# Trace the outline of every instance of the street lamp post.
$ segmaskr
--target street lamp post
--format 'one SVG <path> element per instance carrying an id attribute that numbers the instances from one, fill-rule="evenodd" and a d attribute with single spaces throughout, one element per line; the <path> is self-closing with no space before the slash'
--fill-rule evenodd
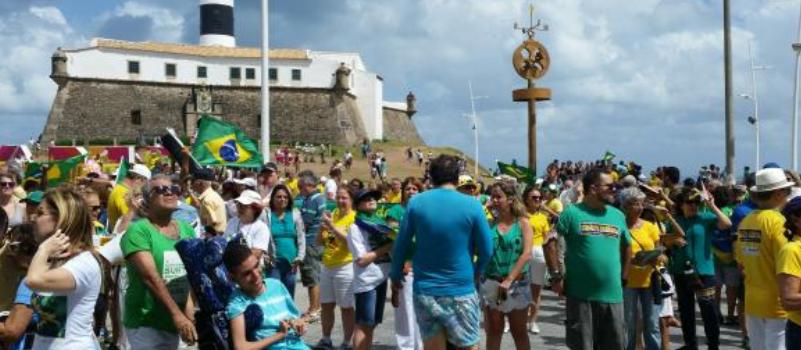
<path id="1" fill-rule="evenodd" d="M 795 54 L 795 68 L 794 75 L 793 98 L 792 128 L 791 137 L 791 162 L 793 171 L 797 171 L 798 127 L 799 87 L 799 70 L 801 67 L 801 10 L 799 14 L 798 31 L 796 41 L 792 44 L 792 48 Z"/>
<path id="2" fill-rule="evenodd" d="M 468 85 L 469 89 L 472 115 L 471 115 L 473 124 L 474 138 L 474 172 L 476 180 L 477 181 L 479 177 L 479 153 L 478 130 L 478 121 L 475 106 L 475 100 L 485 98 L 488 96 L 474 96 L 473 94 L 472 85 L 471 81 L 468 81 Z"/>
<path id="3" fill-rule="evenodd" d="M 270 111 L 269 88 L 269 61 L 268 10 L 268 0 L 261 0 L 261 28 L 262 32 L 261 59 L 261 109 L 260 136 L 261 150 L 264 162 L 270 161 Z"/>
<path id="4" fill-rule="evenodd" d="M 760 158 L 760 125 L 759 106 L 756 82 L 756 70 L 765 70 L 770 68 L 770 66 L 759 65 L 755 65 L 753 56 L 751 43 L 749 42 L 748 48 L 750 64 L 751 82 L 751 93 L 749 94 L 744 93 L 739 95 L 744 98 L 751 100 L 753 104 L 753 117 L 749 118 L 749 122 L 753 124 L 755 128 L 755 165 L 754 169 L 759 169 L 761 163 Z"/>

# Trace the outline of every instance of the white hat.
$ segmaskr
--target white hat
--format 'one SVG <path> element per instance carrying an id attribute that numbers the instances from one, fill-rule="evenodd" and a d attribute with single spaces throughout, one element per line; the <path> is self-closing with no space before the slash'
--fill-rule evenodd
<path id="1" fill-rule="evenodd" d="M 250 177 L 245 177 L 247 178 L 239 179 L 233 179 L 233 182 L 239 185 L 243 185 L 250 188 L 255 188 L 257 187 L 257 183 L 255 179 Z"/>
<path id="2" fill-rule="evenodd" d="M 150 180 L 151 176 L 151 171 L 145 165 L 141 164 L 135 164 L 129 169 L 129 173 L 132 173 L 143 177 L 147 179 L 148 180 Z"/>
<path id="3" fill-rule="evenodd" d="M 751 187 L 750 191 L 755 193 L 772 191 L 793 186 L 793 183 L 788 181 L 783 170 L 779 168 L 769 168 L 760 170 L 756 173 L 755 180 L 756 185 Z"/>
<path id="4" fill-rule="evenodd" d="M 244 205 L 249 205 L 258 203 L 259 205 L 262 200 L 261 196 L 256 192 L 251 190 L 246 190 L 241 193 L 239 197 L 235 199 L 235 201 Z"/>

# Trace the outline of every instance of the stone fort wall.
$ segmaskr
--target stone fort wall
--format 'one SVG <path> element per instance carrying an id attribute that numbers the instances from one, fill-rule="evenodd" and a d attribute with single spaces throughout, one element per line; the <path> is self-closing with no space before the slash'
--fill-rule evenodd
<path id="1" fill-rule="evenodd" d="M 192 133 L 196 119 L 194 112 L 195 94 L 201 87 L 189 85 L 69 78 L 60 82 L 42 137 L 44 142 L 76 139 L 78 143 L 101 139 L 134 140 L 141 135 L 146 136 L 162 135 L 167 127 L 174 128 L 180 136 L 187 136 L 187 132 Z M 301 142 L 352 145 L 360 143 L 366 136 L 354 95 L 346 93 L 339 93 L 332 89 L 274 87 L 270 89 L 271 112 L 271 142 Z M 212 101 L 215 105 L 214 114 L 239 126 L 251 137 L 258 140 L 260 126 L 260 89 L 256 87 L 231 87 L 215 86 L 209 88 Z M 385 139 L 422 143 L 408 114 L 402 111 L 384 109 L 384 131 Z M 133 113 L 140 115 L 140 124 L 134 123 Z"/>
<path id="2" fill-rule="evenodd" d="M 383 110 L 383 134 L 385 139 L 390 140 L 399 140 L 409 144 L 418 145 L 425 144 L 419 135 L 416 128 L 407 112 L 395 109 L 385 107 Z"/>

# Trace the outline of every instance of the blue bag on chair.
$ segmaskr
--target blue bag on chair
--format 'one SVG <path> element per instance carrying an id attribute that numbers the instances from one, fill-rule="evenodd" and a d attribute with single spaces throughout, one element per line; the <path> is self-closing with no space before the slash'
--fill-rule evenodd
<path id="1" fill-rule="evenodd" d="M 229 279 L 222 261 L 222 257 L 228 241 L 223 236 L 205 239 L 188 239 L 178 242 L 175 247 L 183 262 L 186 270 L 189 282 L 200 310 L 196 312 L 196 327 L 198 335 L 198 350 L 226 350 L 233 349 L 229 327 L 229 321 L 226 316 L 225 309 L 229 298 L 235 287 L 234 282 Z M 250 305 L 245 312 L 245 323 L 248 339 L 253 341 L 252 331 L 258 328 L 264 318 L 261 309 L 256 305 Z"/>

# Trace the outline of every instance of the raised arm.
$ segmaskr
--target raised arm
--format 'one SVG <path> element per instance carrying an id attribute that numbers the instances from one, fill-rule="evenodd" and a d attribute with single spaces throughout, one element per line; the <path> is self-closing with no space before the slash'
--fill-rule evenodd
<path id="1" fill-rule="evenodd" d="M 69 242 L 69 238 L 59 230 L 40 245 L 31 262 L 27 272 L 26 281 L 27 286 L 31 289 L 38 292 L 49 292 L 64 293 L 72 291 L 76 289 L 76 282 L 71 272 L 62 267 L 51 269 L 48 260 L 50 257 L 59 256 L 64 257 L 68 254 Z"/>

